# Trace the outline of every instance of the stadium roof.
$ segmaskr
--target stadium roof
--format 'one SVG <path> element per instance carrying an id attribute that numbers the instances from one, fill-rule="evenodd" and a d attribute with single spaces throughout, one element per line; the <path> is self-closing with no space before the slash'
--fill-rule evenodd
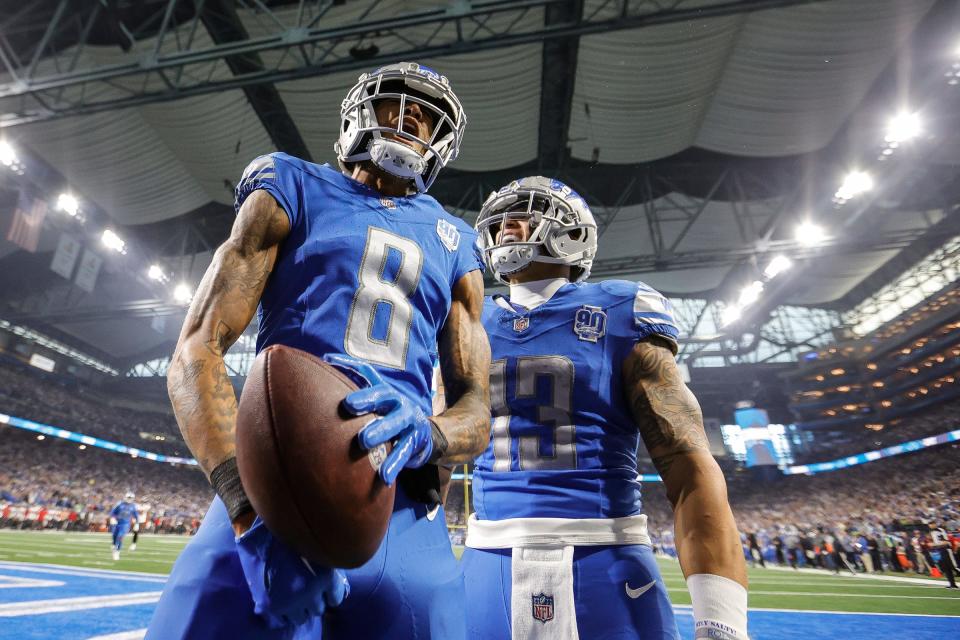
<path id="1" fill-rule="evenodd" d="M 83 10 L 57 2 L 24 3 L 19 13 L 0 19 L 0 132 L 22 155 L 23 176 L 0 169 L 0 227 L 7 229 L 22 190 L 51 198 L 68 189 L 80 199 L 85 224 L 51 209 L 35 254 L 0 239 L 0 317 L 34 327 L 117 362 L 168 348 L 179 328 L 182 309 L 170 299 L 170 287 L 179 279 L 195 285 L 232 219 L 232 187 L 247 161 L 277 148 L 320 162 L 332 162 L 340 102 L 360 70 L 398 59 L 416 59 L 447 74 L 466 108 L 469 122 L 461 156 L 431 192 L 458 214 L 471 220 L 488 190 L 531 172 L 557 176 L 581 191 L 596 212 L 602 233 L 595 276 L 639 278 L 671 295 L 727 300 L 780 252 L 798 265 L 769 295 L 766 305 L 795 304 L 848 309 L 958 231 L 956 205 L 960 200 L 957 89 L 946 76 L 960 63 L 958 5 L 950 0 L 811 0 L 675 1 L 551 0 L 464 2 L 369 0 L 346 2 L 206 2 L 198 16 L 192 2 L 85 3 Z M 93 292 L 87 293 L 49 269 L 61 232 L 75 236 L 104 258 Z M 888 118 L 903 108 L 922 115 L 924 134 L 918 142 L 891 147 L 883 142 Z M 875 189 L 839 205 L 833 198 L 846 172 L 855 168 L 872 172 Z M 792 238 L 795 225 L 811 215 L 832 237 L 819 247 L 803 247 Z M 128 241 L 127 255 L 117 256 L 99 246 L 99 232 L 107 226 Z M 160 263 L 173 280 L 164 286 L 144 277 L 147 264 Z"/>

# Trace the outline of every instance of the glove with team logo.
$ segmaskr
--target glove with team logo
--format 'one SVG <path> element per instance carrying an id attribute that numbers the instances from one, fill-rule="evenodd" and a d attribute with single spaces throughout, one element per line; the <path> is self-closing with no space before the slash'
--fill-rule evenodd
<path id="1" fill-rule="evenodd" d="M 349 583 L 341 571 L 311 563 L 297 554 L 273 537 L 260 518 L 256 517 L 252 526 L 236 540 L 240 562 L 254 601 L 254 612 L 266 619 L 269 627 L 277 629 L 305 623 L 309 618 L 322 616 L 327 607 L 337 607 L 349 594 Z"/>
<path id="2" fill-rule="evenodd" d="M 358 374 L 368 385 L 346 396 L 343 402 L 345 409 L 353 415 L 375 413 L 380 415 L 358 432 L 358 443 L 365 449 L 371 449 L 393 440 L 393 449 L 380 466 L 378 472 L 382 480 L 388 485 L 392 485 L 403 468 L 416 468 L 440 458 L 447 448 L 447 441 L 434 422 L 411 400 L 384 381 L 373 367 L 366 363 L 348 356 L 336 354 L 324 355 L 324 361 L 352 372 L 354 380 Z"/>

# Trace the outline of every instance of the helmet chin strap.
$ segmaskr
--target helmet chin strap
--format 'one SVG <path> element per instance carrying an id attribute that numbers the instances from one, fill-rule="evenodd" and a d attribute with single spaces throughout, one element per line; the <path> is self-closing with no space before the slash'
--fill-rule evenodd
<path id="1" fill-rule="evenodd" d="M 371 142 L 369 148 L 370 159 L 377 167 L 390 174 L 399 178 L 415 181 L 422 180 L 422 176 L 427 168 L 427 161 L 416 151 L 410 147 L 398 141 L 375 137 Z"/>

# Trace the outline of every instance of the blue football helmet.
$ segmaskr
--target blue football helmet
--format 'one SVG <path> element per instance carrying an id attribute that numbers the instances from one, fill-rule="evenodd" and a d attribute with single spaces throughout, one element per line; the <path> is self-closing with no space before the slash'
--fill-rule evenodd
<path id="1" fill-rule="evenodd" d="M 382 67 L 370 73 L 362 74 L 342 103 L 340 137 L 334 146 L 342 171 L 349 172 L 348 164 L 369 160 L 391 175 L 410 180 L 415 191 L 424 193 L 432 185 L 440 170 L 457 157 L 466 124 L 466 116 L 459 100 L 452 90 L 446 77 L 427 67 L 411 62 L 402 62 Z M 402 130 L 402 116 L 395 127 L 381 126 L 376 117 L 375 102 L 384 99 L 394 99 L 400 101 L 400 114 L 404 113 L 407 103 L 414 102 L 433 118 L 434 127 L 430 139 L 424 139 Z M 422 154 L 395 138 L 400 138 L 420 144 L 425 150 Z"/>
<path id="2" fill-rule="evenodd" d="M 568 186 L 557 180 L 538 176 L 521 178 L 490 194 L 482 206 L 476 225 L 487 266 L 499 282 L 506 283 L 507 277 L 524 269 L 532 262 L 539 262 L 570 265 L 573 269 L 572 278 L 575 282 L 585 280 L 589 275 L 597 249 L 597 224 L 586 202 Z M 498 237 L 501 227 L 508 218 L 530 219 L 530 237 L 525 241 L 507 241 L 501 243 Z"/>

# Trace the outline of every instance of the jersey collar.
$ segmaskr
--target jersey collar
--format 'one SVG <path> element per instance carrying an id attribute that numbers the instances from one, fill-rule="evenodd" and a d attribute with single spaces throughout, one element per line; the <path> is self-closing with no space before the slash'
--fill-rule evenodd
<path id="1" fill-rule="evenodd" d="M 535 309 L 546 303 L 565 285 L 571 282 L 565 278 L 553 278 L 514 284 L 510 285 L 509 299 L 512 304 L 521 306 L 529 310 Z"/>

